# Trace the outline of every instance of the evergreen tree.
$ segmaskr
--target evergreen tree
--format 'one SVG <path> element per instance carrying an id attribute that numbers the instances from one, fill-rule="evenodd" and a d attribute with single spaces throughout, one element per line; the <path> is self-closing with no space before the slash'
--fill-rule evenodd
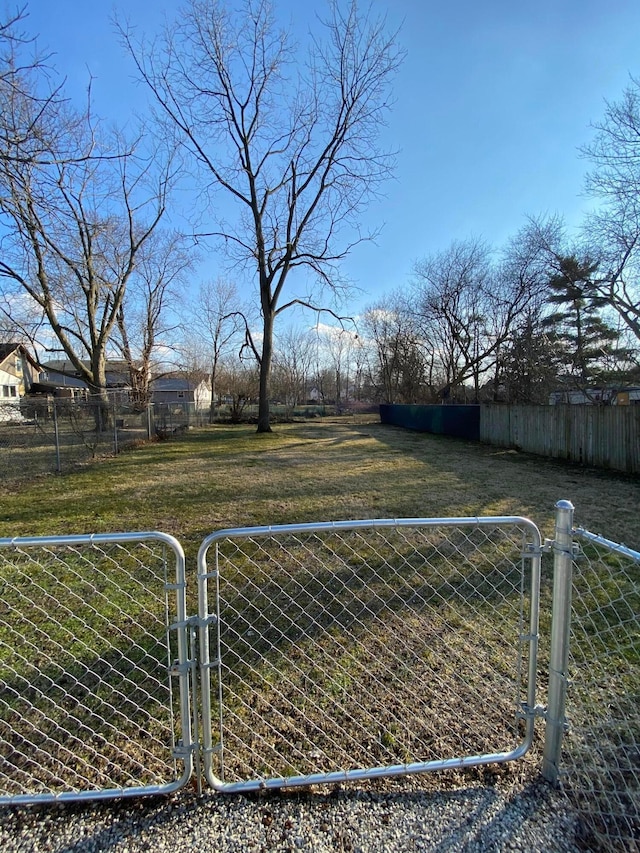
<path id="1" fill-rule="evenodd" d="M 601 314 L 608 302 L 598 291 L 598 282 L 596 276 L 598 265 L 587 258 L 580 259 L 573 255 L 558 258 L 558 273 L 549 280 L 548 304 L 557 308 L 543 320 L 543 327 L 547 333 L 553 333 L 560 347 L 562 363 L 562 373 L 582 388 L 608 380 L 612 362 L 616 364 L 624 363 L 628 357 L 628 350 L 619 345 L 620 333 Z"/>
<path id="2" fill-rule="evenodd" d="M 521 322 L 505 352 L 502 369 L 503 383 L 507 402 L 514 403 L 547 405 L 551 393 L 557 386 L 557 378 L 564 360 L 565 352 L 563 343 L 559 340 L 554 329 L 545 327 L 537 311 L 532 311 Z"/>

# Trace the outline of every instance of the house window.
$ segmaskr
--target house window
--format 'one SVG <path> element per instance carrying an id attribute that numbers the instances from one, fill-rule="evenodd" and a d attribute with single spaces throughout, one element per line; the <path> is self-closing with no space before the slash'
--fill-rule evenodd
<path id="1" fill-rule="evenodd" d="M 2 391 L 2 397 L 11 397 L 15 398 L 17 395 L 17 391 L 16 386 L 10 385 L 4 385 Z"/>

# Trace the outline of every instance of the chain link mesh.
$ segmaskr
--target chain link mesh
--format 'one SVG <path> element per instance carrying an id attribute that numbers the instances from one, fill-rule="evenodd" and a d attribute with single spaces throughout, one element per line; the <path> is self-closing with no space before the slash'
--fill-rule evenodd
<path id="1" fill-rule="evenodd" d="M 129 405 L 114 397 L 105 405 L 94 399 L 52 398 L 26 398 L 14 407 L 14 418 L 0 418 L 0 475 L 5 480 L 24 480 L 37 474 L 68 471 L 74 466 L 100 455 L 113 454 L 124 447 L 149 438 L 147 411 L 136 411 Z"/>
<path id="2" fill-rule="evenodd" d="M 0 741 L 3 759 L 0 765 L 0 796 L 10 799 L 26 795 L 45 795 L 166 784 L 174 779 L 176 771 L 171 750 L 177 738 L 177 697 L 167 670 L 176 653 L 168 639 L 167 625 L 174 612 L 166 586 L 172 572 L 175 583 L 175 558 L 165 544 L 151 541 L 121 544 L 41 545 L 0 547 Z"/>
<path id="3" fill-rule="evenodd" d="M 528 655 L 530 561 L 525 556 L 528 532 L 518 525 L 489 526 L 393 527 L 222 538 L 211 551 L 208 563 L 217 563 L 219 592 L 219 680 L 212 692 L 221 727 L 213 773 L 227 784 L 246 779 L 279 778 L 513 751 L 523 739 L 524 724 L 520 714 Z"/>
<path id="4" fill-rule="evenodd" d="M 489 755 L 508 756 L 523 743 L 530 644 L 532 546 L 529 523 L 437 521 L 393 526 L 297 526 L 296 530 L 224 531 L 209 548 L 204 571 L 217 621 L 210 630 L 212 689 L 216 744 L 210 756 L 215 774 L 226 786 L 370 768 L 374 770 Z M 176 619 L 175 556 L 164 542 L 134 540 L 68 543 L 51 538 L 41 541 L 0 540 L 0 799 L 15 803 L 26 796 L 148 788 L 173 783 L 178 772 L 172 751 L 178 742 L 181 711 L 173 664 L 178 654 L 175 632 L 167 629 Z M 607 851 L 640 847 L 640 555 L 578 529 L 582 553 L 575 559 L 567 711 L 569 729 L 562 745 L 562 787 L 582 818 L 586 842 Z"/>
<path id="5" fill-rule="evenodd" d="M 165 440 L 178 436 L 191 426 L 203 426 L 208 422 L 209 412 L 187 402 L 159 403 L 140 408 L 133 405 L 121 394 L 111 394 L 107 404 L 92 398 L 26 398 L 15 404 L 0 405 L 0 477 L 3 481 L 24 480 L 42 473 L 65 472 L 98 456 L 117 453 L 124 448 L 146 440 L 152 435 Z"/>
<path id="6" fill-rule="evenodd" d="M 579 809 L 586 831 L 598 848 L 611 851 L 640 849 L 640 556 L 581 530 L 576 530 L 582 553 L 574 562 L 569 673 L 566 713 L 569 727 L 563 742 L 561 767 L 563 786 L 574 805 Z"/>

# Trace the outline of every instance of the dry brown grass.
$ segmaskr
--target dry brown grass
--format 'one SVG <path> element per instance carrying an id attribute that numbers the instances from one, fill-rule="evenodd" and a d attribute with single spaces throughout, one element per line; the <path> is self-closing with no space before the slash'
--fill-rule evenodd
<path id="1" fill-rule="evenodd" d="M 470 442 L 402 430 L 372 420 L 347 418 L 281 425 L 270 435 L 256 435 L 252 426 L 217 427 L 193 431 L 172 442 L 154 444 L 94 463 L 70 475 L 44 477 L 7 488 L 0 500 L 1 536 L 158 529 L 174 534 L 191 550 L 206 533 L 219 528 L 297 522 L 382 517 L 435 517 L 518 514 L 532 518 L 548 536 L 552 531 L 554 503 L 563 498 L 575 503 L 577 524 L 634 548 L 640 548 L 640 532 L 637 521 L 640 498 L 640 480 L 610 472 L 584 468 Z"/>
<path id="2" fill-rule="evenodd" d="M 477 552 L 488 556 L 469 602 L 442 592 L 449 568 L 444 547 L 430 564 L 437 577 L 406 577 L 405 599 L 399 600 L 397 586 L 381 587 L 374 607 L 368 599 L 372 584 L 354 591 L 373 561 L 363 558 L 342 590 L 343 598 L 317 598 L 315 585 L 322 571 L 329 571 L 332 585 L 342 567 L 313 569 L 310 559 L 276 575 L 266 559 L 262 581 L 252 567 L 245 570 L 248 593 L 238 605 L 236 634 L 226 639 L 224 686 L 232 726 L 225 720 L 230 777 L 238 779 L 264 773 L 309 772 L 362 763 L 394 763 L 501 747 L 500 726 L 507 724 L 506 735 L 518 735 L 520 724 L 513 716 L 518 642 L 502 642 L 506 636 L 517 637 L 520 596 L 517 582 L 503 589 L 498 608 L 486 593 L 482 572 L 491 572 L 489 538 Z M 60 477 L 51 476 L 8 486 L 0 497 L 0 537 L 155 529 L 174 534 L 185 547 L 192 579 L 196 549 L 207 533 L 224 528 L 369 518 L 501 516 L 529 516 L 547 537 L 553 534 L 554 503 L 569 498 L 576 507 L 576 524 L 639 550 L 640 479 L 561 463 L 465 441 L 405 431 L 364 416 L 281 425 L 270 435 L 256 435 L 252 426 L 197 429 L 169 442 L 150 444 Z M 532 753 L 522 762 L 474 771 L 475 776 L 451 774 L 411 781 L 425 787 L 490 782 L 500 778 L 517 787 L 540 775 L 540 754 Z M 293 607 L 301 607 L 301 620 L 318 613 L 306 637 L 292 637 L 289 616 Z M 549 635 L 550 589 L 548 570 L 543 579 L 542 637 Z M 245 619 L 254 620 L 261 595 L 265 627 L 248 643 Z M 98 650 L 89 647 L 76 663 L 89 673 Z M 478 565 L 463 558 L 452 563 L 475 578 Z M 365 632 L 354 616 L 366 601 L 369 614 Z M 229 603 L 243 596 L 230 577 Z M 505 609 L 511 619 L 508 630 L 495 618 Z M 282 604 L 274 619 L 267 612 L 282 593 Z M 297 763 L 290 762 L 281 745 L 293 745 Z M 271 630 L 277 633 L 270 647 L 259 645 Z M 414 607 L 419 582 L 429 589 Z M 291 602 L 283 591 L 292 582 L 295 595 Z M 342 738 L 355 747 L 342 755 Z M 160 666 L 156 653 L 149 655 L 149 666 Z M 376 621 L 382 601 L 386 620 Z M 309 598 L 302 609 L 301 591 Z"/>

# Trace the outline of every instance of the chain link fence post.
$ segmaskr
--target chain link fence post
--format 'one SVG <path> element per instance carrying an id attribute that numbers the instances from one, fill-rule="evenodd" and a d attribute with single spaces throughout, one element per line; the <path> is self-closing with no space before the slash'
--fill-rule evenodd
<path id="1" fill-rule="evenodd" d="M 574 508 L 570 501 L 562 500 L 556 503 L 555 530 L 553 546 L 554 562 L 554 570 L 551 639 L 549 673 L 548 704 L 546 717 L 545 738 L 543 758 L 543 778 L 555 785 L 558 780 L 562 741 L 565 728 L 565 712 L 570 631 L 572 578 L 572 536 Z"/>
<path id="2" fill-rule="evenodd" d="M 115 394 L 112 399 L 112 403 L 114 436 L 114 454 L 118 455 L 119 451 L 118 438 L 118 412 L 116 404 L 116 399 Z M 122 422 L 124 425 L 124 420 Z"/>
<path id="3" fill-rule="evenodd" d="M 56 473 L 61 474 L 62 472 L 61 462 L 60 441 L 58 422 L 57 411 L 56 398 L 53 396 L 52 401 L 53 418 L 55 439 L 56 465 Z"/>

